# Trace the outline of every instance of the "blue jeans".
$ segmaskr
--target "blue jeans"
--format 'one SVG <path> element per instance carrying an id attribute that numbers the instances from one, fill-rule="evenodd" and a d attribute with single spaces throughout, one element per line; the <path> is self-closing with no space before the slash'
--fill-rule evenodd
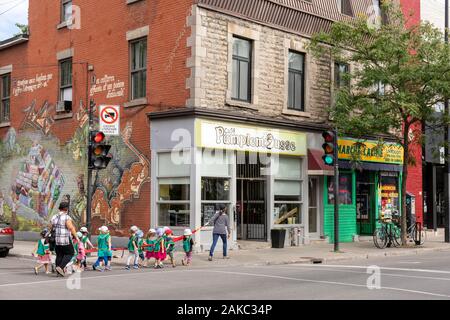
<path id="1" fill-rule="evenodd" d="M 218 234 L 214 233 L 213 236 L 213 242 L 210 251 L 210 255 L 212 258 L 214 251 L 215 247 L 216 247 L 219 236 L 222 240 L 223 244 L 223 255 L 224 257 L 227 256 L 227 235 L 225 234 Z"/>

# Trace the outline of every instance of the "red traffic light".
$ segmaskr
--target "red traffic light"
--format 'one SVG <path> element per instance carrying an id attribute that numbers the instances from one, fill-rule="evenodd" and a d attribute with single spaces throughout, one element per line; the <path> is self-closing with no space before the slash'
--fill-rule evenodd
<path id="1" fill-rule="evenodd" d="M 105 138 L 105 134 L 102 132 L 98 131 L 96 132 L 92 132 L 92 136 L 91 138 L 94 143 L 99 143 L 103 142 Z"/>
<path id="2" fill-rule="evenodd" d="M 333 132 L 329 131 L 326 131 L 322 133 L 323 139 L 324 137 L 325 142 L 330 143 L 334 143 L 334 136 Z"/>

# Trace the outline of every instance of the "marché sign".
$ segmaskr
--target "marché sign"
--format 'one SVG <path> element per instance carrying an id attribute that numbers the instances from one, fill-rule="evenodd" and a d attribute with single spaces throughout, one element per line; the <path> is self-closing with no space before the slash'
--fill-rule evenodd
<path id="1" fill-rule="evenodd" d="M 358 160 L 366 162 L 372 162 L 403 165 L 403 148 L 400 144 L 386 142 L 381 145 L 379 145 L 377 141 L 366 141 L 358 143 L 358 140 L 347 138 L 349 139 L 338 139 L 338 151 L 339 159 L 346 160 L 354 160 L 356 155 Z"/>

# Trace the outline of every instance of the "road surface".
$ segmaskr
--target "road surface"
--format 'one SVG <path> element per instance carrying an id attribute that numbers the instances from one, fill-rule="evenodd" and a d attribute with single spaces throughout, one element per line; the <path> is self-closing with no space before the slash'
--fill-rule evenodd
<path id="1" fill-rule="evenodd" d="M 390 299 L 450 299 L 450 252 L 434 252 L 415 256 L 387 257 L 380 259 L 358 260 L 329 264 L 302 264 L 230 267 L 214 266 L 208 268 L 196 266 L 159 269 L 144 269 L 127 271 L 117 266 L 110 272 L 85 271 L 77 278 L 58 278 L 54 275 L 34 274 L 32 268 L 34 261 L 15 257 L 0 259 L 0 300 L 11 299 L 180 299 L 202 300 L 241 299 L 249 300 L 272 299 L 290 300 L 295 299 Z"/>

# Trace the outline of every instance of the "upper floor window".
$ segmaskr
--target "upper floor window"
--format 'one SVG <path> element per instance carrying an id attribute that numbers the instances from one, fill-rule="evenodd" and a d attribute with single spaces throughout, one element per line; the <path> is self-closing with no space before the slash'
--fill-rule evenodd
<path id="1" fill-rule="evenodd" d="M 133 100 L 146 97 L 146 83 L 147 61 L 147 38 L 143 38 L 138 40 L 130 42 L 130 56 L 131 85 L 131 100 Z"/>
<path id="2" fill-rule="evenodd" d="M 341 89 L 347 87 L 347 88 L 351 85 L 347 76 L 350 72 L 350 68 L 348 64 L 346 63 L 340 63 L 336 62 L 334 65 L 334 84 L 336 89 Z"/>
<path id="3" fill-rule="evenodd" d="M 339 12 L 342 14 L 349 15 L 347 16 L 352 16 L 353 14 L 350 0 L 337 0 Z"/>
<path id="4" fill-rule="evenodd" d="M 61 112 L 63 111 L 68 112 L 72 112 L 72 95 L 73 91 L 72 82 L 72 60 L 71 58 L 62 60 L 59 62 L 59 75 L 60 73 L 59 82 L 59 105 L 57 111 Z"/>
<path id="5" fill-rule="evenodd" d="M 10 102 L 11 80 L 11 74 L 5 74 L 0 76 L 0 123 L 5 123 L 10 121 Z"/>
<path id="6" fill-rule="evenodd" d="M 288 108 L 297 110 L 304 111 L 305 82 L 305 54 L 291 51 L 289 53 L 289 64 L 288 71 L 289 75 L 288 102 Z"/>
<path id="7" fill-rule="evenodd" d="M 251 101 L 251 66 L 252 46 L 252 42 L 248 40 L 236 37 L 234 37 L 233 42 L 233 59 L 232 82 L 232 99 L 244 101 L 249 102 Z"/>
<path id="8" fill-rule="evenodd" d="M 71 19 L 72 17 L 72 0 L 61 0 L 61 22 L 67 21 Z"/>

